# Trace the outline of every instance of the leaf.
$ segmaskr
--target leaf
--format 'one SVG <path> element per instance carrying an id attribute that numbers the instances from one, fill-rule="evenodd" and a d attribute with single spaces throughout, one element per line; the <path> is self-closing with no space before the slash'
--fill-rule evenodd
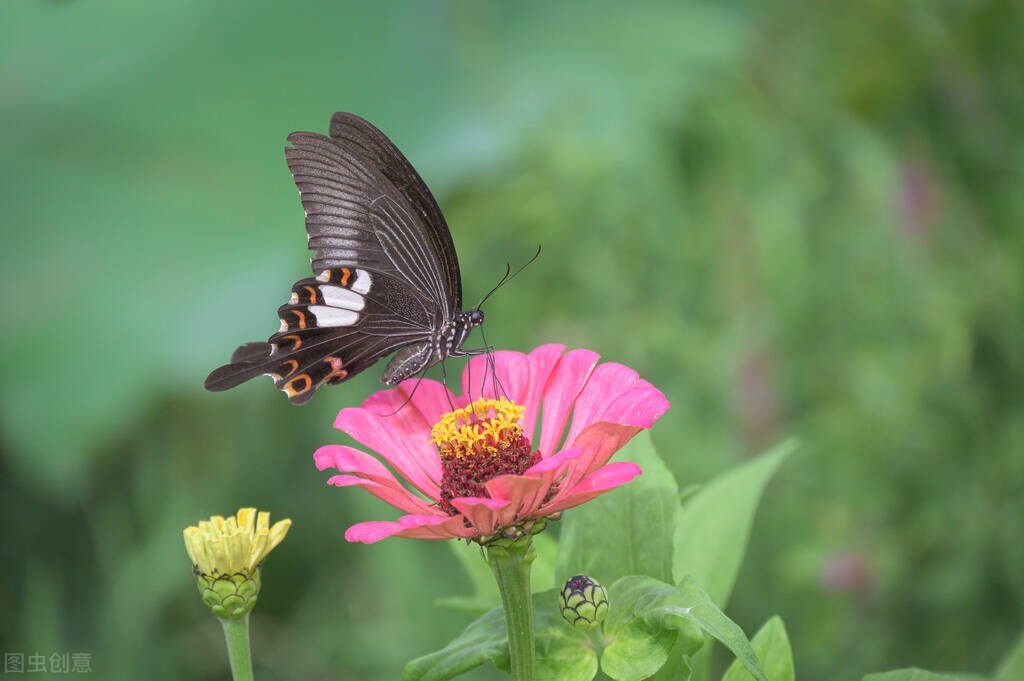
<path id="1" fill-rule="evenodd" d="M 558 609 L 558 593 L 556 589 L 533 595 L 536 652 L 536 679 L 543 681 L 589 681 L 596 675 L 598 666 L 597 657 L 586 634 L 569 626 L 562 618 Z M 441 650 L 410 661 L 406 666 L 401 677 L 402 681 L 443 681 L 467 672 L 489 660 L 498 668 L 508 672 L 509 665 L 507 630 L 503 610 L 499 607 L 488 612 L 469 625 L 460 635 Z"/>
<path id="2" fill-rule="evenodd" d="M 404 669 L 401 677 L 402 681 L 439 681 L 452 678 L 468 671 L 490 660 L 500 668 L 508 668 L 508 646 L 503 611 L 499 608 L 485 614 L 470 624 L 460 635 L 441 650 L 415 659 L 409 662 Z"/>
<path id="3" fill-rule="evenodd" d="M 642 574 L 671 583 L 672 534 L 677 508 L 678 488 L 672 475 L 658 456 L 646 431 L 642 431 L 617 455 L 616 459 L 633 461 L 641 467 L 643 474 L 633 481 L 566 513 L 559 542 L 559 552 L 555 574 L 559 584 L 573 575 L 583 573 L 605 584 L 609 584 L 627 575 Z"/>
<path id="4" fill-rule="evenodd" d="M 1024 678 L 1024 633 L 1022 633 L 1013 646 L 1000 663 L 995 674 L 996 681 L 1018 681 Z"/>
<path id="5" fill-rule="evenodd" d="M 914 668 L 905 669 L 865 675 L 861 681 L 983 681 L 984 677 L 971 674 L 950 674 L 936 673 Z"/>
<path id="6" fill-rule="evenodd" d="M 674 540 L 673 575 L 677 581 L 688 575 L 705 587 L 712 600 L 724 606 L 728 601 L 744 554 L 756 508 L 765 485 L 777 468 L 797 447 L 795 440 L 787 440 L 769 452 L 718 477 L 697 492 L 683 505 L 675 523 Z"/>
<path id="7" fill-rule="evenodd" d="M 638 681 L 652 675 L 668 661 L 670 652 L 690 656 L 703 646 L 703 632 L 725 644 L 758 681 L 767 681 L 752 647 L 741 629 L 719 610 L 700 586 L 687 577 L 677 588 L 646 576 L 628 576 L 616 582 L 610 589 L 611 609 L 603 629 L 606 639 L 611 641 L 601 657 L 601 670 L 618 681 Z"/>
<path id="8" fill-rule="evenodd" d="M 769 681 L 794 681 L 795 677 L 792 653 L 786 630 L 781 618 L 774 616 L 756 633 L 751 644 Z M 750 681 L 753 677 L 736 659 L 723 676 L 721 681 Z"/>

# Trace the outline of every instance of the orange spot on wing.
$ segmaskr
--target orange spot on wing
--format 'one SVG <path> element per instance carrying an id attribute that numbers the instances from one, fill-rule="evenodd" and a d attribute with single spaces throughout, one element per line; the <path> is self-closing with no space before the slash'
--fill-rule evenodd
<path id="1" fill-rule="evenodd" d="M 291 339 L 294 342 L 290 350 L 295 350 L 301 347 L 302 343 L 301 338 L 296 335 L 288 335 L 281 338 L 282 341 Z"/>
<path id="2" fill-rule="evenodd" d="M 343 287 L 347 287 L 351 274 L 351 270 L 348 268 L 341 268 L 340 275 L 340 282 Z"/>
<path id="3" fill-rule="evenodd" d="M 309 292 L 309 302 L 314 305 L 317 301 L 317 293 L 315 289 L 310 286 L 306 285 L 302 288 Z"/>
<path id="4" fill-rule="evenodd" d="M 308 374 L 302 374 L 287 382 L 283 389 L 289 397 L 294 397 L 305 392 L 310 389 L 312 382 Z M 299 382 L 303 383 L 300 387 L 295 384 Z"/>
<path id="5" fill-rule="evenodd" d="M 323 359 L 323 360 L 331 365 L 331 372 L 326 376 L 324 380 L 328 380 L 333 378 L 344 379 L 349 374 L 343 367 L 343 361 L 337 357 L 331 356 Z"/>
<path id="6" fill-rule="evenodd" d="M 298 319 L 298 329 L 306 329 L 306 318 L 305 313 L 300 310 L 291 310 L 292 313 L 295 314 Z"/>
<path id="7" fill-rule="evenodd" d="M 299 365 L 296 359 L 287 359 L 283 361 L 285 365 L 290 365 L 290 368 L 286 376 L 290 375 L 296 371 Z"/>

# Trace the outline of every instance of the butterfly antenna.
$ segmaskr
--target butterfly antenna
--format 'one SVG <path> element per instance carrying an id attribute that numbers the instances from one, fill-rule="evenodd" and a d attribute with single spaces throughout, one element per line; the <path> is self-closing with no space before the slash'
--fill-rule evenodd
<path id="1" fill-rule="evenodd" d="M 475 309 L 479 310 L 486 300 L 511 278 L 511 267 L 509 262 L 506 262 L 506 271 L 499 281 L 481 300 L 478 304 Z"/>
<path id="2" fill-rule="evenodd" d="M 541 247 L 539 244 L 536 253 L 524 264 L 514 272 L 511 271 L 510 263 L 506 262 L 506 272 L 500 280 L 481 300 L 475 308 L 479 310 L 489 297 L 494 294 L 497 290 L 520 274 L 527 267 L 537 260 L 541 252 Z"/>

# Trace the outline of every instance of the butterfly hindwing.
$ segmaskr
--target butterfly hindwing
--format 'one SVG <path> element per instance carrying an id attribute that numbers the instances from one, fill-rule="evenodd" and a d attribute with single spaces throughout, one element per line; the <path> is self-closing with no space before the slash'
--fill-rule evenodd
<path id="1" fill-rule="evenodd" d="M 293 285 L 290 299 L 279 308 L 280 329 L 265 343 L 249 343 L 238 348 L 232 357 L 231 363 L 214 371 L 207 380 L 206 387 L 215 391 L 228 389 L 259 375 L 269 375 L 293 403 L 300 404 L 308 400 L 321 385 L 339 383 L 356 374 L 397 349 L 428 337 L 429 329 L 425 311 L 415 306 L 397 310 L 381 299 L 393 293 L 394 282 L 361 269 L 337 268 L 322 273 L 319 277 L 300 280 Z M 375 288 L 382 292 L 384 296 L 375 296 Z"/>

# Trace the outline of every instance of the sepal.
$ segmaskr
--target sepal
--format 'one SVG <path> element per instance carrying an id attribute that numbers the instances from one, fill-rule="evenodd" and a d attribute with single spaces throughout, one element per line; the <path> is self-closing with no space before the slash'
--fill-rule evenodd
<path id="1" fill-rule="evenodd" d="M 260 571 L 258 568 L 248 575 L 240 572 L 227 575 L 212 576 L 200 573 L 196 575 L 197 586 L 202 600 L 211 612 L 218 617 L 225 619 L 235 619 L 247 616 L 257 601 L 261 586 Z"/>

